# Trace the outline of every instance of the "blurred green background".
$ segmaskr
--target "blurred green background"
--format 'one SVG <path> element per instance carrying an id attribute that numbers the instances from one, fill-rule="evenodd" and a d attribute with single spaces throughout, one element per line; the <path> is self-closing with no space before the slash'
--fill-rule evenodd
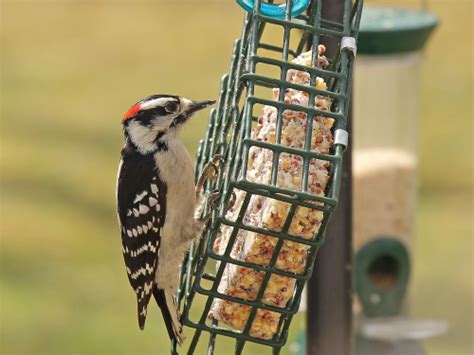
<path id="1" fill-rule="evenodd" d="M 115 173 L 122 142 L 120 119 L 131 104 L 149 93 L 175 93 L 196 99 L 216 98 L 218 92 L 220 76 L 227 71 L 233 42 L 240 34 L 242 11 L 231 0 L 199 1 L 131 0 L 78 1 L 2 0 L 1 5 L 2 70 L 1 175 L 1 354 L 166 354 L 167 339 L 157 310 L 151 311 L 145 333 L 138 330 L 133 296 L 124 271 L 114 208 Z M 422 104 L 420 147 L 421 161 L 412 308 L 413 317 L 447 319 L 450 324 L 449 333 L 426 342 L 429 355 L 460 355 L 473 353 L 472 174 L 473 26 L 473 2 L 466 0 L 428 0 L 430 10 L 440 17 L 441 24 L 427 47 L 421 78 Z M 203 113 L 184 130 L 182 136 L 189 150 L 194 153 L 208 118 Z M 408 7 L 419 7 L 419 1 L 365 1 Z"/>

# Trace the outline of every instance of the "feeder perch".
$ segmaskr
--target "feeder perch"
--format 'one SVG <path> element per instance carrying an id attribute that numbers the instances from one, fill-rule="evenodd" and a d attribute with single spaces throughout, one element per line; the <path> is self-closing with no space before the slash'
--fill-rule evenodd
<path id="1" fill-rule="evenodd" d="M 235 340 L 235 354 L 241 354 L 247 341 L 260 344 L 278 353 L 287 340 L 290 323 L 298 309 L 304 285 L 311 275 L 317 251 L 324 240 L 324 231 L 330 216 L 338 201 L 343 153 L 348 144 L 348 133 L 345 129 L 351 92 L 351 76 L 362 5 L 362 1 L 344 1 L 344 19 L 340 22 L 322 18 L 322 1 L 288 1 L 282 5 L 269 4 L 262 1 L 238 0 L 247 11 L 240 39 L 235 42 L 229 74 L 223 76 L 218 106 L 211 112 L 207 132 L 199 147 L 196 168 L 196 180 L 200 180 L 201 172 L 213 161 L 215 176 L 204 183 L 202 215 L 207 221 L 200 240 L 195 241 L 183 266 L 178 297 L 187 336 L 187 354 L 193 354 L 206 343 L 208 354 L 217 353 L 220 341 Z M 339 52 L 328 54 L 320 43 L 329 38 L 335 38 L 339 44 Z M 175 344 L 172 352 L 178 352 Z"/>

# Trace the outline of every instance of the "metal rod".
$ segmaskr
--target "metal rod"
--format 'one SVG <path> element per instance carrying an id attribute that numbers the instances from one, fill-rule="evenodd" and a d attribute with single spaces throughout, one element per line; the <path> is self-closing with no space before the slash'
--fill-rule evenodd
<path id="1" fill-rule="evenodd" d="M 339 204 L 327 228 L 325 242 L 318 254 L 316 261 L 313 275 L 307 286 L 308 297 L 307 318 L 307 355 L 350 355 L 352 351 L 352 216 L 352 158 L 351 143 L 344 155 L 342 177 Z M 322 15 L 324 19 L 336 21 L 342 23 L 345 0 L 322 0 Z M 333 57 L 338 49 L 338 39 L 333 37 L 321 37 L 321 41 L 327 48 L 328 56 Z M 349 111 L 347 126 L 347 131 L 352 132 L 352 115 Z"/>

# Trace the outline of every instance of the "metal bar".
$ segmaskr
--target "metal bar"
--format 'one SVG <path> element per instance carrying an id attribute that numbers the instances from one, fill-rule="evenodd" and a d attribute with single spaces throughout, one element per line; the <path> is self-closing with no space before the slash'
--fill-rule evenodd
<path id="1" fill-rule="evenodd" d="M 253 139 L 248 139 L 244 141 L 244 144 L 248 144 L 250 146 L 256 146 L 276 151 L 283 152 L 295 155 L 306 156 L 313 159 L 323 160 L 333 162 L 337 162 L 341 159 L 337 156 L 314 152 L 309 150 L 302 150 L 298 148 L 295 148 L 283 146 L 275 146 L 271 143 L 260 141 Z"/>
<path id="2" fill-rule="evenodd" d="M 246 74 L 242 76 L 243 81 L 244 80 L 252 81 L 263 86 L 275 88 L 279 87 L 284 90 L 289 88 L 313 94 L 313 99 L 315 95 L 325 95 L 337 99 L 344 99 L 345 95 L 340 93 L 330 92 L 326 90 L 317 89 L 313 86 L 304 85 L 291 83 L 283 79 L 279 79 L 269 78 L 261 75 L 255 74 Z M 316 80 L 316 76 L 314 76 L 314 80 Z M 279 99 L 279 103 L 283 101 Z"/>
<path id="3" fill-rule="evenodd" d="M 313 73 L 322 77 L 328 77 L 326 78 L 334 77 L 341 78 L 344 76 L 340 73 L 339 73 L 319 68 L 314 68 L 289 62 L 284 62 L 278 59 L 270 58 L 259 56 L 255 56 L 251 58 L 258 63 L 264 63 L 273 65 L 278 66 L 283 69 L 292 69 L 310 73 Z"/>
<path id="4" fill-rule="evenodd" d="M 312 301 L 308 303 L 307 317 L 307 354 L 328 355 L 351 355 L 352 301 L 351 271 L 352 265 L 351 257 L 352 253 L 351 222 L 351 148 L 349 147 L 343 162 L 343 170 L 339 203 L 338 207 L 334 213 L 332 221 L 328 224 L 324 246 L 321 250 L 316 261 L 312 278 L 308 281 L 308 299 Z M 348 125 L 351 126 L 350 115 Z"/>
<path id="5" fill-rule="evenodd" d="M 279 200 L 292 203 L 296 202 L 294 198 L 289 198 L 288 195 L 296 196 L 301 200 L 306 199 L 310 199 L 319 202 L 325 203 L 330 206 L 320 206 L 316 205 L 312 206 L 307 204 L 304 206 L 314 209 L 320 210 L 324 212 L 330 211 L 336 205 L 336 201 L 332 199 L 307 193 L 300 192 L 276 187 L 268 185 L 266 191 L 262 190 L 259 194 L 263 196 L 268 196 L 276 199 L 277 196 L 274 196 L 270 193 L 277 194 L 287 194 L 287 196 L 278 196 L 278 198 Z M 258 194 L 258 189 L 261 188 L 261 185 L 248 181 L 242 181 L 235 185 L 238 188 L 245 190 L 254 189 Z M 300 205 L 304 205 L 301 202 Z"/>
<path id="6" fill-rule="evenodd" d="M 352 184 L 352 178 L 351 143 L 346 152 L 343 161 L 343 169 L 338 207 L 334 213 L 332 221 L 328 223 L 324 247 L 319 253 L 316 261 L 313 275 L 307 284 L 308 300 L 307 319 L 307 354 L 328 355 L 348 355 L 352 353 L 352 280 L 351 276 L 352 236 L 352 210 L 351 206 Z M 322 18 L 332 21 L 342 22 L 347 0 L 322 0 Z M 334 58 L 339 48 L 337 38 L 322 37 L 320 42 L 325 44 L 330 57 Z M 352 128 L 352 115 L 349 111 L 347 126 L 347 130 L 351 132 Z M 344 19 L 346 23 L 349 19 Z"/>
<path id="7" fill-rule="evenodd" d="M 283 234 L 279 232 L 275 232 L 264 228 L 247 225 L 241 225 L 237 223 L 224 219 L 222 219 L 222 224 L 250 231 L 252 232 L 277 238 L 281 238 L 285 240 L 310 246 L 321 246 L 321 241 L 316 238 L 310 239 L 308 240 L 297 237 L 294 237 L 288 234 Z M 289 272 L 284 274 L 283 272 L 279 275 L 291 277 L 294 277 L 294 273 Z M 267 271 L 265 268 L 261 271 Z"/>
<path id="8" fill-rule="evenodd" d="M 217 335 L 214 333 L 210 333 L 208 349 L 208 351 L 207 355 L 213 355 L 214 353 L 216 338 Z M 217 325 L 217 321 L 214 320 L 212 323 L 213 325 Z"/>
<path id="9" fill-rule="evenodd" d="M 286 338 L 279 338 L 268 340 L 263 339 L 244 334 L 240 332 L 229 330 L 224 328 L 209 326 L 204 323 L 195 323 L 189 320 L 190 319 L 185 319 L 185 326 L 191 327 L 200 331 L 205 331 L 232 338 L 237 339 L 243 339 L 255 343 L 272 347 L 280 347 L 284 345 L 286 341 Z M 194 355 L 194 353 L 188 351 L 188 355 Z"/>
<path id="10" fill-rule="evenodd" d="M 292 104 L 282 103 L 275 101 L 270 100 L 261 98 L 254 96 L 250 96 L 246 99 L 251 103 L 255 103 L 264 105 L 273 106 L 277 108 L 281 108 L 291 110 L 303 112 L 310 114 L 320 115 L 329 117 L 335 119 L 336 121 L 344 118 L 343 114 L 333 112 L 320 110 L 313 107 L 313 108 L 306 106 L 301 106 Z"/>

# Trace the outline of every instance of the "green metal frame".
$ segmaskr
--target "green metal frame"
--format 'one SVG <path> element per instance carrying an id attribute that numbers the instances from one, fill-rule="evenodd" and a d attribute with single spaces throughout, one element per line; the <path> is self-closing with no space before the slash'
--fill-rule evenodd
<path id="1" fill-rule="evenodd" d="M 357 37 L 362 7 L 362 0 L 345 0 L 343 23 L 326 20 L 321 17 L 321 0 L 312 0 L 306 13 L 291 19 L 289 10 L 284 20 L 267 17 L 260 14 L 259 7 L 260 1 L 256 1 L 254 11 L 245 15 L 241 38 L 235 42 L 229 74 L 222 78 L 219 105 L 211 112 L 207 132 L 199 147 L 196 168 L 196 180 L 203 167 L 217 154 L 222 155 L 224 163 L 219 166 L 216 182 L 206 182 L 205 191 L 220 191 L 221 197 L 213 210 L 205 210 L 212 215 L 199 240 L 195 241 L 183 266 L 178 298 L 185 326 L 194 330 L 187 350 L 187 354 L 193 354 L 205 331 L 210 334 L 208 349 L 209 354 L 213 354 L 216 337 L 230 337 L 236 340 L 236 354 L 241 354 L 247 341 L 272 347 L 274 353 L 278 353 L 287 340 L 289 326 L 293 316 L 297 312 L 305 282 L 310 278 L 318 248 L 324 242 L 324 231 L 331 213 L 337 205 L 341 175 L 341 168 L 344 146 L 337 143 L 329 154 L 319 154 L 311 151 L 311 138 L 313 118 L 317 115 L 334 118 L 335 122 L 333 129 L 345 129 L 350 98 L 353 55 L 344 49 L 329 59 L 330 65 L 328 69 L 317 68 L 317 50 L 312 51 L 312 68 L 294 64 L 290 61 L 305 50 L 310 43 L 313 49 L 326 37 Z M 281 233 L 243 224 L 243 218 L 251 198 L 255 194 L 290 203 L 290 210 Z M 234 259 L 229 255 L 240 229 L 251 231 L 278 238 L 270 263 L 266 267 Z M 227 262 L 264 272 L 265 276 L 255 300 L 246 300 L 217 292 Z M 216 297 L 252 307 L 245 329 L 241 332 L 222 327 L 207 318 L 212 304 Z M 307 113 L 308 127 L 303 149 L 295 149 L 281 145 L 282 113 L 287 109 Z M 304 160 L 302 191 L 276 187 L 278 159 L 281 152 L 301 156 Z M 318 233 L 311 241 L 289 235 L 288 231 L 295 211 L 299 205 L 322 211 L 324 216 Z M 270 184 L 258 184 L 245 179 L 250 148 L 259 146 L 273 151 L 273 170 Z M 306 268 L 304 274 L 296 274 L 275 268 L 275 263 L 285 240 L 293 241 L 310 246 Z M 284 309 L 262 303 L 263 294 L 272 273 L 297 279 L 294 295 Z M 255 140 L 251 138 L 252 123 L 255 119 L 254 108 L 264 105 L 275 106 L 278 111 L 275 144 Z M 281 313 L 278 331 L 272 339 L 268 340 L 252 337 L 249 332 L 258 308 Z M 308 174 L 311 159 L 330 161 L 330 178 L 324 198 L 307 191 Z M 232 194 L 237 189 L 247 191 L 237 219 L 231 222 L 225 216 Z M 306 107 L 284 103 L 284 92 L 287 87 L 308 93 L 310 107 Z M 216 254 L 213 249 L 214 242 L 223 224 L 233 228 L 227 247 L 223 255 Z M 261 42 L 263 33 L 268 24 L 282 27 L 284 33 L 282 45 Z M 286 82 L 287 72 L 290 68 L 310 73 L 312 85 L 306 86 Z M 280 78 L 272 78 L 258 74 L 255 68 L 259 62 L 280 67 Z M 322 111 L 313 106 L 315 95 L 324 95 L 333 98 L 332 112 Z M 256 87 L 280 88 L 278 102 L 255 95 Z M 198 298 L 204 299 L 204 309 L 199 308 L 200 318 L 196 321 L 191 319 L 191 309 Z M 328 84 L 328 90 L 320 90 L 315 87 L 317 76 L 324 78 Z M 290 36 L 299 35 L 299 44 L 294 48 L 290 48 Z M 279 60 L 259 54 L 260 50 L 281 55 Z M 292 0 L 287 0 L 287 9 L 291 8 Z M 176 343 L 171 352 L 177 353 Z"/>

